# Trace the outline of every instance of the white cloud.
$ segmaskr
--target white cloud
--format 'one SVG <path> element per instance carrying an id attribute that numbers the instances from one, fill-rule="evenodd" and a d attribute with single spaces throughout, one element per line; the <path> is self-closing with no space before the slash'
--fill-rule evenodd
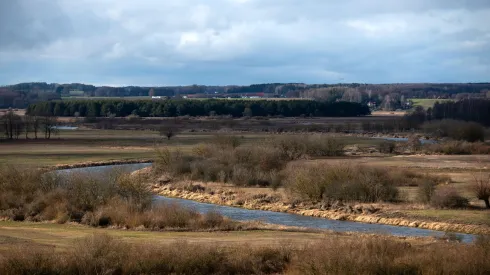
<path id="1" fill-rule="evenodd" d="M 485 0 L 464 1 L 454 0 L 425 1 L 421 0 L 372 1 L 356 0 L 333 1 L 311 0 L 307 1 L 293 0 L 167 0 L 138 0 L 17 0 L 0 2 L 0 63 L 10 68 L 7 73 L 0 64 L 0 83 L 11 83 L 16 72 L 24 69 L 14 66 L 20 61 L 26 66 L 36 67 L 44 65 L 47 69 L 33 77 L 43 77 L 45 81 L 78 81 L 72 78 L 80 74 L 85 82 L 103 83 L 132 80 L 166 84 L 238 84 L 275 81 L 336 82 L 340 79 L 357 82 L 450 81 L 488 81 L 488 66 L 481 65 L 481 60 L 490 60 L 490 3 Z M 65 60 L 74 68 L 68 72 L 58 65 Z M 454 64 L 465 65 L 472 74 Z M 24 71 L 25 81 L 31 81 Z"/>

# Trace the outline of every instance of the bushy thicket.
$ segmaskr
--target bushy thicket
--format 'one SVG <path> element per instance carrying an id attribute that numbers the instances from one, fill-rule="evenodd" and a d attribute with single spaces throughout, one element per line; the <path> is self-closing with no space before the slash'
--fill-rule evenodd
<path id="1" fill-rule="evenodd" d="M 158 174 L 166 174 L 173 177 L 188 178 L 194 180 L 228 182 L 242 186 L 271 186 L 276 187 L 280 185 L 282 181 L 281 171 L 289 161 L 302 158 L 326 156 L 337 156 L 343 154 L 343 143 L 324 136 L 318 136 L 291 136 L 275 138 L 267 142 L 250 145 L 241 145 L 239 138 L 232 136 L 218 136 L 210 143 L 198 145 L 188 154 L 178 151 L 172 151 L 168 149 L 157 150 L 157 159 L 154 164 L 154 171 Z"/>
<path id="2" fill-rule="evenodd" d="M 455 188 L 451 187 L 444 187 L 439 189 L 435 190 L 430 202 L 432 206 L 439 208 L 446 208 L 450 209 L 455 208 L 455 209 L 459 208 L 463 208 L 468 206 L 468 200 L 459 194 L 459 193 Z"/>
<path id="3" fill-rule="evenodd" d="M 153 195 L 146 180 L 138 176 L 114 172 L 106 175 L 70 174 L 62 175 L 54 173 L 47 173 L 34 169 L 19 169 L 12 166 L 2 165 L 0 169 L 0 217 L 6 218 L 17 221 L 55 221 L 61 223 L 72 221 L 94 226 L 112 226 L 130 228 L 143 227 L 150 230 L 181 228 L 193 230 L 219 228 L 228 230 L 239 226 L 238 224 L 215 215 L 202 215 L 193 210 L 174 205 L 152 203 Z"/>
<path id="4" fill-rule="evenodd" d="M 207 274 L 349 274 L 487 274 L 490 269 L 490 242 L 487 237 L 479 237 L 475 244 L 461 244 L 454 242 L 438 242 L 424 245 L 382 237 L 370 237 L 348 238 L 341 236 L 333 236 L 309 245 L 255 246 L 240 244 L 232 244 L 225 247 L 217 244 L 194 244 L 183 242 L 156 245 L 152 244 L 130 244 L 106 235 L 94 235 L 77 241 L 75 245 L 64 252 L 46 247 L 38 248 L 22 244 L 17 248 L 0 254 L 0 273 L 5 275 L 32 274 Z"/>
<path id="5" fill-rule="evenodd" d="M 260 100 L 255 101 L 243 100 L 168 100 L 162 101 L 140 100 L 136 101 L 122 100 L 75 100 L 73 101 L 63 101 L 41 102 L 29 105 L 26 111 L 28 115 L 72 116 L 91 117 L 107 116 L 109 114 L 113 114 L 118 117 L 125 117 L 132 114 L 142 117 L 161 117 L 192 116 L 209 116 L 212 111 L 214 115 L 229 115 L 234 117 L 251 116 L 280 116 L 289 117 L 310 116 L 345 117 L 369 115 L 370 111 L 367 106 L 359 103 L 345 102 L 323 102 L 308 100 L 274 101 Z"/>
<path id="6" fill-rule="evenodd" d="M 422 126 L 423 131 L 428 134 L 433 136 L 442 138 L 444 137 L 448 137 L 455 140 L 462 140 L 470 142 L 485 141 L 485 130 L 483 126 L 475 122 L 470 122 L 448 119 L 443 120 L 434 120 L 424 123 Z"/>
<path id="7" fill-rule="evenodd" d="M 448 180 L 443 177 L 438 177 L 415 173 L 404 170 L 392 170 L 363 166 L 346 164 L 330 166 L 316 165 L 300 165 L 294 166 L 288 169 L 287 178 L 285 186 L 288 191 L 299 198 L 315 202 L 322 201 L 334 201 L 338 200 L 343 201 L 368 202 L 393 201 L 398 200 L 398 186 L 418 186 L 424 183 L 429 182 L 434 185 Z"/>

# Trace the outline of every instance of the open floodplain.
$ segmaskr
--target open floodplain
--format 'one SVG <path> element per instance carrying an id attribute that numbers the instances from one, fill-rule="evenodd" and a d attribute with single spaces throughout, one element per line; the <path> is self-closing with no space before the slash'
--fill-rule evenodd
<path id="1" fill-rule="evenodd" d="M 59 131 L 52 139 L 23 139 L 0 142 L 0 164 L 2 168 L 2 220 L 0 224 L 0 271 L 4 274 L 30 273 L 41 268 L 48 274 L 94 273 L 115 274 L 153 274 L 157 273 L 188 274 L 343 274 L 348 273 L 371 274 L 456 274 L 485 274 L 488 270 L 490 218 L 483 201 L 476 197 L 472 188 L 477 180 L 489 178 L 490 156 L 485 154 L 463 155 L 424 154 L 422 149 L 409 148 L 406 141 L 393 143 L 380 138 L 340 133 L 271 133 L 260 131 L 177 131 L 169 138 L 157 130 L 104 130 L 82 126 L 76 129 Z M 218 211 L 205 213 L 170 203 L 155 207 L 139 199 L 156 195 L 255 210 L 264 210 L 366 224 L 382 224 L 440 232 L 432 237 L 392 236 L 386 233 L 335 232 L 327 229 L 266 224 L 262 221 L 233 221 Z M 61 183 L 50 182 L 57 188 L 36 185 L 37 170 L 131 163 L 153 161 L 153 165 L 127 176 L 119 170 L 113 181 L 94 179 L 82 172 L 75 179 L 58 179 Z M 464 201 L 461 207 L 440 207 L 430 201 L 445 191 Z M 327 187 L 340 181 L 361 185 L 362 192 L 335 193 Z M 471 234 L 471 243 L 460 243 L 463 239 L 459 233 Z M 106 184 L 115 185 L 114 189 L 101 188 Z M 347 186 L 340 185 L 341 190 L 349 190 Z M 64 181 L 78 188 L 67 187 Z"/>

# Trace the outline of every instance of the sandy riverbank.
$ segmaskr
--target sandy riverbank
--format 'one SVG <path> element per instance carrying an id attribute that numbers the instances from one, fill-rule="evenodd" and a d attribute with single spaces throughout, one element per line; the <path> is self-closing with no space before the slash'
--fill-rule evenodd
<path id="1" fill-rule="evenodd" d="M 302 204 L 296 204 L 283 201 L 276 197 L 264 194 L 247 194 L 242 191 L 234 191 L 233 189 L 219 188 L 205 188 L 199 183 L 187 185 L 184 189 L 174 184 L 154 185 L 153 191 L 163 196 L 186 199 L 200 202 L 258 210 L 281 212 L 338 220 L 342 220 L 366 223 L 371 223 L 420 228 L 424 229 L 472 234 L 490 234 L 490 227 L 482 225 L 461 224 L 429 221 L 417 219 L 395 218 L 385 217 L 382 212 L 378 211 L 375 207 L 366 205 L 338 207 L 334 209 L 324 210 L 318 208 L 318 206 Z"/>

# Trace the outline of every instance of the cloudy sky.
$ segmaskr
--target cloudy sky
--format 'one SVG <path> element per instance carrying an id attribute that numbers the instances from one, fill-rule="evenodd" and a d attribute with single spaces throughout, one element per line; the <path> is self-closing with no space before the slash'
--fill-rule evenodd
<path id="1" fill-rule="evenodd" d="M 0 0 L 0 84 L 34 81 L 67 83 L 80 82 L 102 85 L 179 85 L 198 84 L 215 85 L 281 82 L 325 83 L 353 82 L 372 83 L 413 82 L 477 82 L 490 81 L 490 0 L 234 0 Z"/>

